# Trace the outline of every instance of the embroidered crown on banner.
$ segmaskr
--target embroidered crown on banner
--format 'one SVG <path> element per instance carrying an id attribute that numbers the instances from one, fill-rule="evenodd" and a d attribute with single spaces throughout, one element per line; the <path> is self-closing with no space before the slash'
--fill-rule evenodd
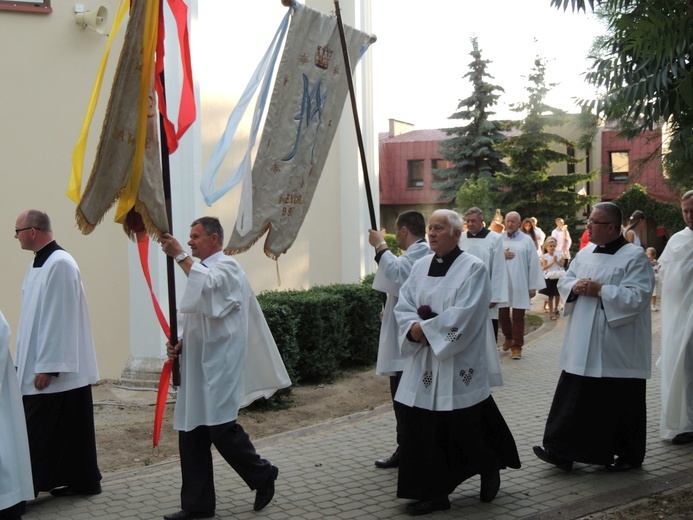
<path id="1" fill-rule="evenodd" d="M 320 68 L 326 70 L 329 68 L 330 60 L 332 56 L 333 51 L 328 44 L 324 46 L 317 45 L 317 51 L 315 57 L 315 65 Z"/>

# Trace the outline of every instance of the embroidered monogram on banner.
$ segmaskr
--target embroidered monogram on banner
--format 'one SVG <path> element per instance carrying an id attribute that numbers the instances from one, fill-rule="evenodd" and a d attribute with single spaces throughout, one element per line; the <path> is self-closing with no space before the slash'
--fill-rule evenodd
<path id="1" fill-rule="evenodd" d="M 274 260 L 291 247 L 307 213 L 331 145 L 348 91 L 348 85 L 336 18 L 321 13 L 299 4 L 292 16 L 284 50 L 276 77 L 265 124 L 252 173 L 252 197 L 242 197 L 238 221 L 225 251 L 229 254 L 236 254 L 247 250 L 268 231 L 263 251 Z M 370 35 L 345 26 L 345 34 L 352 71 L 372 40 Z M 243 225 L 243 212 L 249 224 L 249 208 L 252 212 L 252 224 Z M 250 193 L 244 185 L 244 193 Z"/>

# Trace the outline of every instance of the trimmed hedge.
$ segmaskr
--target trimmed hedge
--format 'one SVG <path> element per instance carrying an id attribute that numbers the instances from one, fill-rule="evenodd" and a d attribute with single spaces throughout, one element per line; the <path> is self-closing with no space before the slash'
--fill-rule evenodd
<path id="1" fill-rule="evenodd" d="M 380 324 L 379 315 L 381 308 L 380 299 L 375 291 L 371 287 L 360 284 L 335 284 L 327 286 L 315 287 L 314 291 L 322 291 L 342 298 L 345 306 L 345 314 L 343 319 L 346 329 L 346 350 L 340 360 L 340 366 L 361 366 L 370 364 L 376 360 L 378 349 Z"/>
<path id="2" fill-rule="evenodd" d="M 290 307 L 283 302 L 274 300 L 261 294 L 258 297 L 263 313 L 277 345 L 288 374 L 292 382 L 296 382 L 298 378 L 297 366 L 300 355 L 300 351 L 297 339 L 298 321 L 292 312 Z"/>
<path id="3" fill-rule="evenodd" d="M 311 382 L 330 381 L 334 379 L 340 361 L 340 357 L 345 349 L 346 341 L 344 321 L 344 305 L 340 297 L 328 294 L 309 291 L 283 291 L 262 294 L 261 307 L 267 299 L 286 306 L 297 325 L 293 340 L 298 346 L 298 356 L 296 361 L 294 383 L 306 381 Z M 276 342 L 275 331 L 271 329 Z"/>
<path id="4" fill-rule="evenodd" d="M 293 383 L 333 381 L 340 367 L 371 364 L 376 361 L 380 326 L 379 315 L 381 306 L 379 296 L 370 286 L 363 284 L 338 284 L 317 287 L 303 291 L 267 291 L 258 295 L 258 299 Z"/>

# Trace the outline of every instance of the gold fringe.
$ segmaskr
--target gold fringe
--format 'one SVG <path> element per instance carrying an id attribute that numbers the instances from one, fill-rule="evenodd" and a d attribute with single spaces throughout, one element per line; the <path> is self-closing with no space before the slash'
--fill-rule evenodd
<path id="1" fill-rule="evenodd" d="M 247 251 L 261 239 L 265 233 L 267 233 L 271 226 L 269 222 L 264 229 L 257 236 L 251 243 L 244 247 L 239 249 L 229 249 L 228 247 L 224 249 L 224 253 L 229 256 L 238 254 L 243 253 Z M 271 258 L 270 253 L 269 255 L 265 249 L 265 254 Z"/>
<path id="2" fill-rule="evenodd" d="M 76 217 L 77 225 L 81 232 L 86 235 L 91 233 L 97 225 L 102 222 L 106 214 L 112 207 L 119 198 L 124 188 L 123 186 L 107 205 L 96 223 L 89 222 L 84 215 L 81 209 L 81 201 L 76 210 Z M 91 176 L 81 200 L 83 199 L 89 188 L 92 182 L 91 183 Z"/>

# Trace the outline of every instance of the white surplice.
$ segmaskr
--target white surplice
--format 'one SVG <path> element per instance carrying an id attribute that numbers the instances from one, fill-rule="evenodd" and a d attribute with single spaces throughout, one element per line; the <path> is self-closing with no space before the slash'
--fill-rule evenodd
<path id="1" fill-rule="evenodd" d="M 490 231 L 482 238 L 470 237 L 468 232 L 463 232 L 460 239 L 459 244 L 460 249 L 480 259 L 488 269 L 491 282 L 492 293 L 491 302 L 497 304 L 490 309 L 490 314 L 492 319 L 498 319 L 498 309 L 502 306 L 507 305 L 509 300 L 508 273 L 503 251 L 503 242 L 499 234 Z M 489 230 L 483 230 L 479 233 L 482 233 Z"/>
<path id="2" fill-rule="evenodd" d="M 183 352 L 181 358 L 181 385 L 179 389 L 174 414 L 174 430 L 189 431 L 201 425 L 209 426 L 227 423 L 237 419 L 239 408 L 260 397 L 270 397 L 276 390 L 290 386 L 291 383 L 273 338 L 244 272 L 234 259 L 219 252 L 203 261 L 207 267 L 195 262 L 190 271 L 180 310 L 183 317 Z"/>
<path id="3" fill-rule="evenodd" d="M 530 309 L 531 303 L 528 291 L 544 289 L 546 285 L 534 242 L 529 235 L 518 231 L 511 239 L 506 231 L 501 234 L 504 249 L 516 254 L 514 258 L 506 260 L 506 264 L 508 276 L 508 285 L 509 289 L 508 304 L 500 306 L 518 309 Z"/>
<path id="4" fill-rule="evenodd" d="M 558 288 L 564 303 L 564 316 L 568 318 L 560 362 L 560 368 L 572 374 L 590 377 L 631 378 L 648 379 L 651 374 L 651 327 L 650 304 L 654 283 L 653 271 L 643 249 L 630 243 L 625 244 L 613 254 L 595 253 L 596 245 L 590 243 L 575 256 L 566 273 L 558 282 Z M 601 297 L 578 296 L 571 301 L 571 290 L 578 279 L 589 278 L 602 284 Z"/>
<path id="5" fill-rule="evenodd" d="M 415 263 L 409 277 L 400 290 L 400 297 L 395 309 L 395 315 L 400 328 L 400 343 L 403 353 L 409 354 L 396 395 L 395 400 L 409 406 L 439 411 L 468 408 L 490 397 L 490 386 L 503 384 L 491 321 L 488 317 L 488 306 L 491 300 L 491 285 L 487 270 L 479 258 L 463 252 L 454 261 L 445 276 L 427 276 L 434 255 L 428 255 Z M 415 322 L 419 322 L 430 345 L 425 347 L 406 338 L 407 333 Z M 423 305 L 429 306 L 438 316 L 423 321 L 416 312 Z"/>
<path id="6" fill-rule="evenodd" d="M 88 311 L 79 268 L 71 255 L 63 250 L 55 250 L 47 259 L 42 267 L 29 266 L 22 288 L 22 307 L 17 333 L 17 374 L 23 395 L 45 394 L 63 392 L 98 382 L 99 377 Z M 34 386 L 34 376 L 38 373 L 59 373 L 59 377 L 52 378 L 49 386 L 39 392 Z"/>
<path id="7" fill-rule="evenodd" d="M 657 364 L 661 371 L 661 393 L 662 405 L 661 409 L 660 436 L 665 439 L 670 439 L 680 433 L 693 432 L 693 234 L 693 230 L 686 228 L 670 238 L 659 260 L 661 267 L 659 273 L 662 280 L 661 316 L 662 320 L 661 356 Z"/>
<path id="8" fill-rule="evenodd" d="M 384 307 L 379 338 L 379 344 L 376 368 L 376 375 L 392 376 L 404 369 L 405 359 L 401 353 L 399 345 L 399 329 L 394 314 L 394 309 L 398 299 L 400 288 L 409 276 L 412 266 L 417 260 L 431 253 L 430 249 L 424 240 L 411 245 L 400 257 L 387 250 L 383 253 L 378 264 L 372 287 L 376 290 L 387 293 L 387 299 Z"/>
<path id="9" fill-rule="evenodd" d="M 7 509 L 24 500 L 34 500 L 34 493 L 29 448 L 23 404 L 13 362 L 9 351 L 10 329 L 2 313 L 0 311 L 0 510 Z"/>

